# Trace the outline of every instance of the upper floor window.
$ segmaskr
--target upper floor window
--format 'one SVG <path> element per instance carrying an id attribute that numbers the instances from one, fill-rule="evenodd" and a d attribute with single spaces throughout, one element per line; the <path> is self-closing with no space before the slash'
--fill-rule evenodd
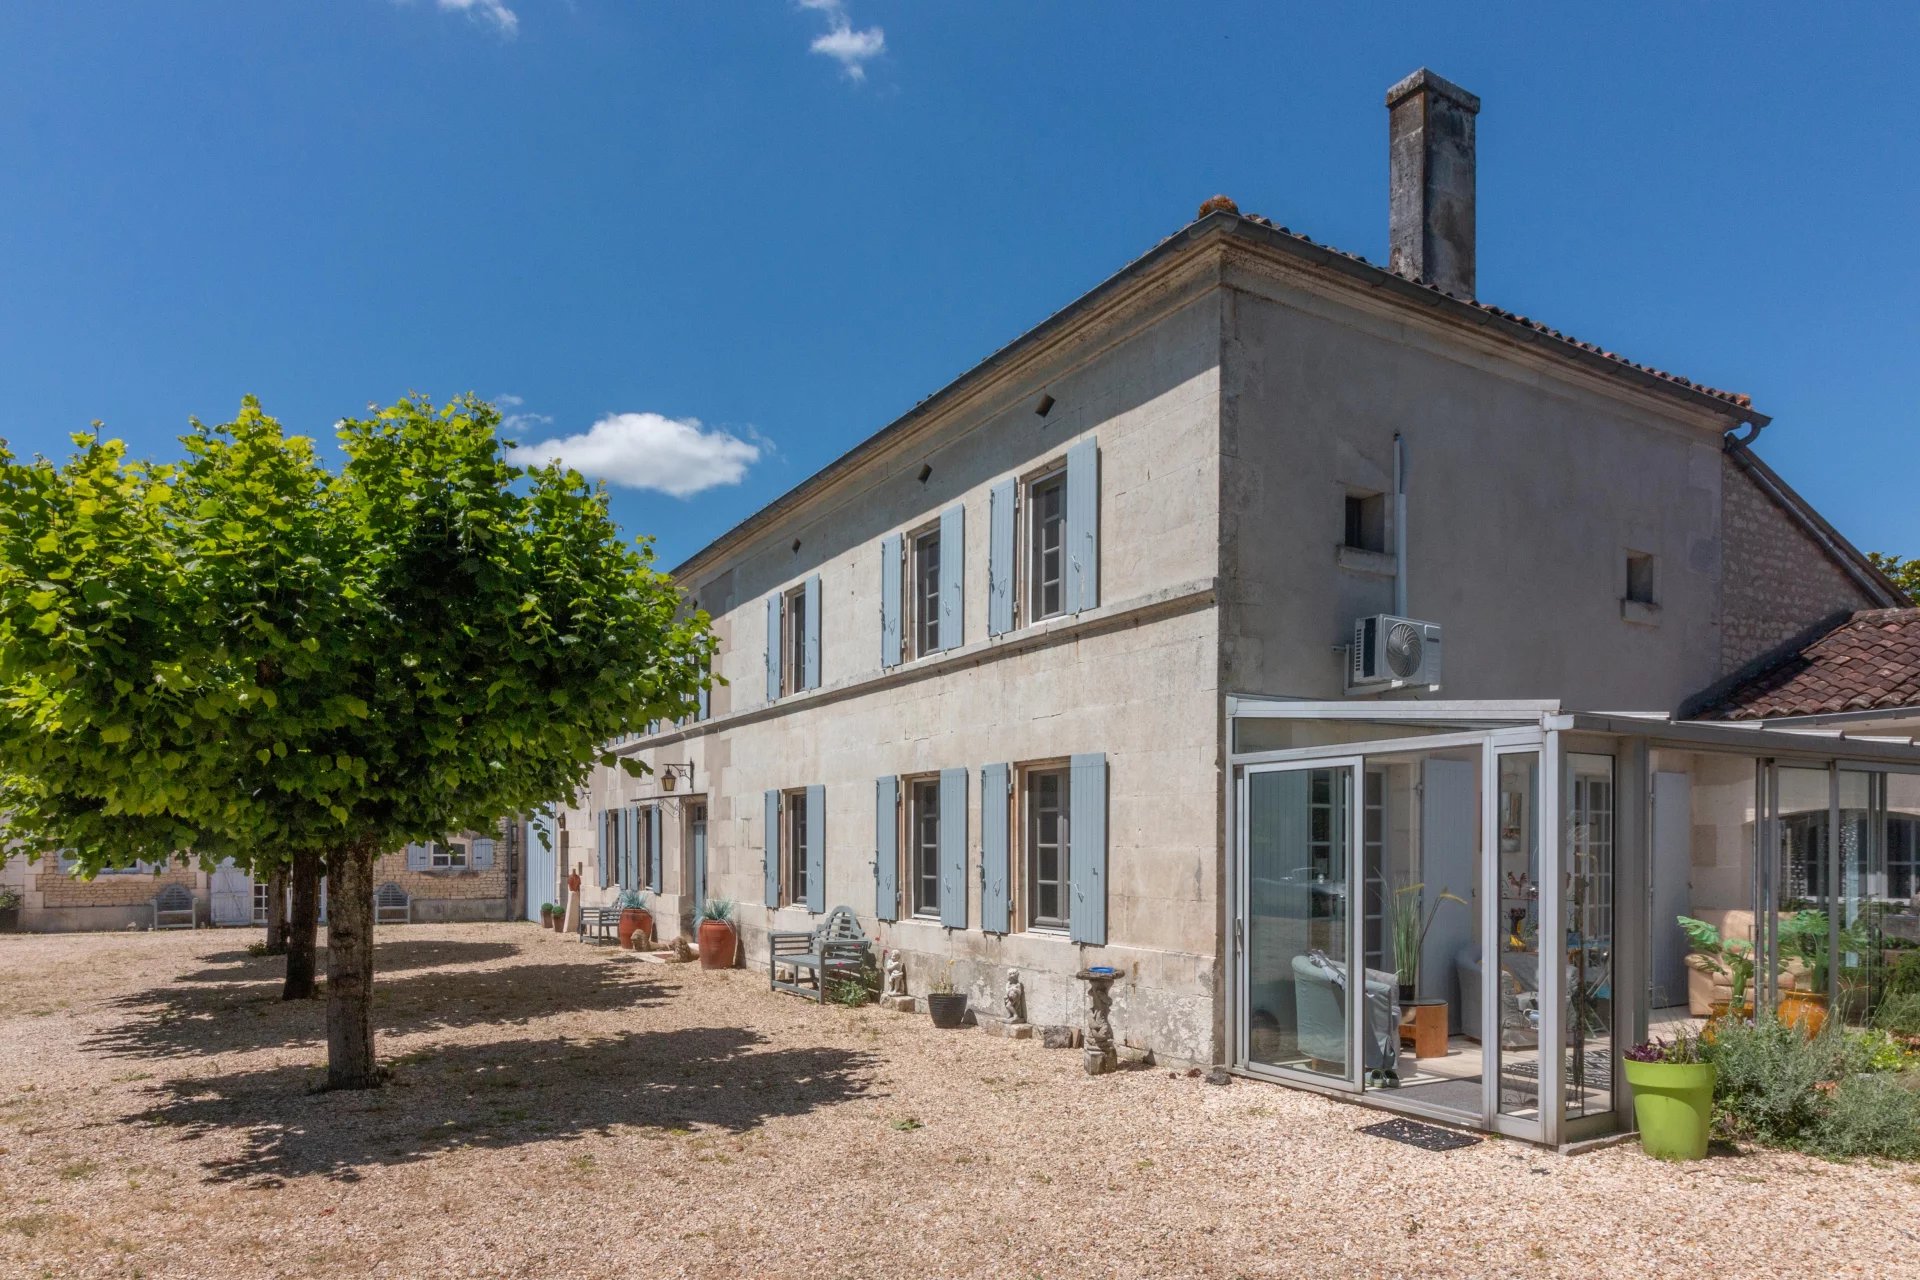
<path id="1" fill-rule="evenodd" d="M 808 623 L 805 586 L 797 586 L 786 593 L 783 600 L 783 647 L 781 691 L 784 695 L 806 688 L 806 638 Z"/>
<path id="2" fill-rule="evenodd" d="M 820 684 L 821 579 L 816 575 L 795 586 L 767 597 L 767 701 L 772 702 L 788 694 L 818 688 Z"/>
<path id="3" fill-rule="evenodd" d="M 1094 438 L 1083 438 L 1069 447 L 1063 461 L 1049 464 L 1026 476 L 1006 478 L 993 486 L 989 495 L 988 636 L 1000 636 L 1023 624 L 1081 612 L 1099 606 L 1099 452 Z"/>
<path id="4" fill-rule="evenodd" d="M 1343 545 L 1349 548 L 1377 553 L 1387 551 L 1387 505 L 1385 493 L 1349 492 L 1345 498 Z"/>
<path id="5" fill-rule="evenodd" d="M 914 656 L 922 656 L 941 650 L 941 541 L 939 529 L 935 527 L 913 538 L 908 569 L 909 599 L 913 618 L 912 631 Z"/>
<path id="6" fill-rule="evenodd" d="M 1067 520 L 1066 515 L 1067 479 L 1064 471 L 1058 471 L 1029 482 L 1027 492 L 1029 552 L 1028 563 L 1028 619 L 1036 621 L 1065 613 Z"/>

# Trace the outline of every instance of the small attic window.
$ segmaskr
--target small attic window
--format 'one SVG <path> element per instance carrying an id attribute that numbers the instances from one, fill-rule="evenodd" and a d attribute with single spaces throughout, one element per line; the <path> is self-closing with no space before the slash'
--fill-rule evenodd
<path id="1" fill-rule="evenodd" d="M 1655 603 L 1655 557 L 1648 553 L 1630 551 L 1626 553 L 1625 574 L 1625 601 L 1650 605 Z"/>
<path id="2" fill-rule="evenodd" d="M 918 479 L 920 483 L 925 484 L 929 479 L 932 472 L 931 464 L 923 464 L 918 473 Z"/>
<path id="3" fill-rule="evenodd" d="M 791 552 L 798 553 L 801 548 L 802 544 L 800 539 L 796 538 L 791 545 Z"/>
<path id="4" fill-rule="evenodd" d="M 1343 543 L 1347 548 L 1379 553 L 1387 551 L 1386 497 L 1382 493 L 1349 491 L 1345 498 L 1344 527 Z"/>
<path id="5" fill-rule="evenodd" d="M 1036 414 L 1043 418 L 1047 417 L 1056 403 L 1055 399 L 1049 394 L 1043 394 L 1037 403 L 1035 409 Z"/>

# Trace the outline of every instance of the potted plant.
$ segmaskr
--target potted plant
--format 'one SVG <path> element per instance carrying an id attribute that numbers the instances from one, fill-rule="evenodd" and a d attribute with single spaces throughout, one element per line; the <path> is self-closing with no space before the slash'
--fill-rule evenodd
<path id="1" fill-rule="evenodd" d="M 620 914 L 617 929 L 618 944 L 624 949 L 634 949 L 636 934 L 643 944 L 651 939 L 653 922 L 648 906 L 647 894 L 634 890 L 627 890 L 621 894 L 618 903 Z"/>
<path id="2" fill-rule="evenodd" d="M 1683 1033 L 1673 1041 L 1651 1040 L 1627 1050 L 1623 1056 L 1625 1077 L 1633 1092 L 1635 1116 L 1643 1150 L 1649 1155 L 1663 1160 L 1689 1160 L 1704 1157 L 1709 1141 L 1716 1074 L 1715 1064 L 1702 1059 L 1699 1039 Z"/>
<path id="3" fill-rule="evenodd" d="M 1421 949 L 1442 902 L 1449 901 L 1465 906 L 1467 901 L 1443 889 L 1429 910 L 1422 912 L 1424 883 L 1409 883 L 1397 887 L 1388 905 L 1389 927 L 1394 946 L 1394 955 L 1400 999 L 1404 1003 L 1416 999 Z"/>
<path id="4" fill-rule="evenodd" d="M 543 928 L 552 929 L 557 927 L 555 923 L 556 911 L 555 904 L 549 902 L 541 904 L 540 913 Z"/>
<path id="5" fill-rule="evenodd" d="M 22 895 L 17 888 L 10 886 L 0 886 L 0 932 L 14 932 L 18 930 L 20 909 L 22 904 Z"/>
<path id="6" fill-rule="evenodd" d="M 954 992 L 951 980 L 951 962 L 941 976 L 933 981 L 925 998 L 930 1019 L 936 1028 L 951 1029 L 961 1026 L 966 1013 L 968 1000 L 966 994 Z"/>
<path id="7" fill-rule="evenodd" d="M 737 930 L 734 924 L 735 905 L 732 900 L 724 898 L 709 898 L 702 903 L 697 914 L 697 942 L 701 969 L 728 969 L 735 965 L 737 954 Z"/>
<path id="8" fill-rule="evenodd" d="M 1677 922 L 1688 937 L 1691 949 L 1708 971 L 1729 978 L 1730 1000 L 1710 1002 L 1711 1018 L 1715 1020 L 1725 1017 L 1731 1009 L 1740 1017 L 1751 1017 L 1752 1007 L 1746 996 L 1754 971 L 1754 948 L 1750 941 L 1737 938 L 1724 938 L 1713 925 L 1693 917 L 1679 916 Z"/>

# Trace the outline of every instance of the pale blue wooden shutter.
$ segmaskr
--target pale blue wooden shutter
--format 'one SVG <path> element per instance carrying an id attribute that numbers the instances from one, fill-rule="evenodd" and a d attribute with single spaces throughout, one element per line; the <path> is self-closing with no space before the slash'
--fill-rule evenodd
<path id="1" fill-rule="evenodd" d="M 431 866 L 431 858 L 429 846 L 424 843 L 410 843 L 405 846 L 406 866 L 409 871 L 429 870 Z"/>
<path id="2" fill-rule="evenodd" d="M 898 807 L 899 781 L 894 775 L 876 778 L 875 821 L 876 838 L 875 851 L 876 916 L 884 922 L 898 919 L 898 878 L 899 856 L 897 811 Z"/>
<path id="3" fill-rule="evenodd" d="M 902 537 L 896 533 L 883 537 L 881 544 L 882 576 L 881 587 L 881 663 L 883 670 L 900 664 L 902 655 Z"/>
<path id="4" fill-rule="evenodd" d="M 993 486 L 990 492 L 989 562 L 988 569 L 988 635 L 997 636 L 1012 631 L 1014 624 L 1016 541 L 1016 482 L 1010 478 Z"/>
<path id="5" fill-rule="evenodd" d="M 765 904 L 769 909 L 780 906 L 779 827 L 779 805 L 780 793 L 776 790 L 766 790 L 764 797 L 764 842 Z"/>
<path id="6" fill-rule="evenodd" d="M 766 694 L 768 703 L 777 701 L 780 695 L 781 658 L 781 601 L 779 593 L 767 596 Z"/>
<path id="7" fill-rule="evenodd" d="M 495 854 L 495 839 L 482 836 L 474 838 L 470 847 L 472 865 L 475 869 L 484 870 L 489 869 L 493 866 Z"/>
<path id="8" fill-rule="evenodd" d="M 817 575 L 808 577 L 804 585 L 805 615 L 804 658 L 804 689 L 817 689 L 821 683 L 821 579 Z"/>
<path id="9" fill-rule="evenodd" d="M 633 805 L 622 810 L 621 852 L 622 860 L 621 888 L 626 889 L 635 889 L 639 888 L 638 861 L 638 829 L 639 809 Z"/>
<path id="10" fill-rule="evenodd" d="M 710 715 L 710 688 L 704 684 L 697 691 L 697 707 L 695 719 L 697 723 L 707 720 Z"/>
<path id="11" fill-rule="evenodd" d="M 825 910 L 826 888 L 825 884 L 824 801 L 824 788 L 821 784 L 806 787 L 806 808 L 805 817 L 807 852 L 807 908 L 817 913 Z"/>
<path id="12" fill-rule="evenodd" d="M 942 512 L 939 523 L 940 557 L 939 604 L 940 608 L 939 635 L 940 649 L 958 648 L 963 642 L 964 590 L 964 505 L 957 505 Z"/>
<path id="13" fill-rule="evenodd" d="M 598 888 L 605 889 L 613 882 L 613 859 L 617 842 L 617 818 L 614 810 L 602 811 L 599 824 L 598 853 Z"/>
<path id="14" fill-rule="evenodd" d="M 1099 563 L 1098 542 L 1099 476 L 1098 450 L 1094 439 L 1088 437 L 1071 447 L 1067 454 L 1066 513 L 1067 558 L 1065 592 L 1065 607 L 1068 612 L 1079 612 L 1097 607 L 1099 600 L 1098 575 Z"/>
<path id="15" fill-rule="evenodd" d="M 1108 849 L 1107 766 L 1105 754 L 1072 755 L 1070 762 L 1069 835 L 1070 850 L 1071 906 L 1069 931 L 1072 941 L 1104 946 L 1107 929 L 1107 871 Z"/>
<path id="16" fill-rule="evenodd" d="M 663 861 L 662 838 L 662 818 L 659 806 L 654 806 L 648 809 L 649 824 L 648 839 L 650 861 L 649 866 L 648 885 L 655 894 L 662 890 L 662 865 Z"/>
<path id="17" fill-rule="evenodd" d="M 963 767 L 941 770 L 939 777 L 939 818 L 938 845 L 940 865 L 940 914 L 942 926 L 964 930 L 968 921 L 967 848 L 967 806 L 968 770 Z"/>
<path id="18" fill-rule="evenodd" d="M 984 766 L 981 771 L 982 881 L 981 925 L 983 931 L 1004 934 L 1011 930 L 1011 917 L 1009 827 L 1009 765 L 1002 763 Z"/>

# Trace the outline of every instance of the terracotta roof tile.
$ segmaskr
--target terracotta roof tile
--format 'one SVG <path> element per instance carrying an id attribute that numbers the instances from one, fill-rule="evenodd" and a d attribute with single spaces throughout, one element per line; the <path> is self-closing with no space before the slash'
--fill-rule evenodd
<path id="1" fill-rule="evenodd" d="M 1920 607 L 1862 611 L 1745 680 L 1698 713 L 1699 718 L 1740 720 L 1878 710 L 1920 706 Z"/>

